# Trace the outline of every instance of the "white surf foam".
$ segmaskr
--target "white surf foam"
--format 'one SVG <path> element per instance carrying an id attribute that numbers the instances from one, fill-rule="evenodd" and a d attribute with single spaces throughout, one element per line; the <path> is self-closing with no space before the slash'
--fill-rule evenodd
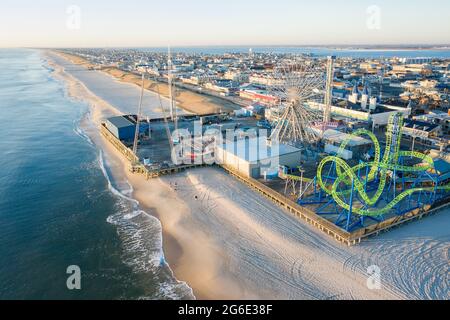
<path id="1" fill-rule="evenodd" d="M 184 282 L 178 281 L 174 276 L 164 257 L 162 238 L 162 226 L 160 221 L 155 217 L 139 208 L 139 202 L 131 197 L 133 189 L 129 182 L 123 183 L 128 187 L 122 190 L 118 190 L 113 183 L 111 178 L 108 173 L 102 151 L 100 151 L 98 158 L 99 166 L 108 183 L 108 189 L 119 199 L 118 206 L 118 210 L 107 218 L 107 222 L 116 226 L 124 248 L 123 261 L 132 268 L 135 273 L 147 273 L 152 277 L 157 276 L 159 288 L 156 295 L 140 297 L 143 299 L 195 299 L 192 289 Z"/>
<path id="2" fill-rule="evenodd" d="M 82 129 L 80 128 L 79 123 L 80 122 L 76 122 L 74 127 L 73 132 L 78 136 L 87 142 L 90 146 L 94 146 L 94 144 L 90 137 L 84 133 Z"/>

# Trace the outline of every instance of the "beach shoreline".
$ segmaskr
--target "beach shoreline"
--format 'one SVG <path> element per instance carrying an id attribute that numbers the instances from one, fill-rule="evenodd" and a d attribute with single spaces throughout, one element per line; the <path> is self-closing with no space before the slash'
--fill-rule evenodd
<path id="1" fill-rule="evenodd" d="M 133 188 L 133 198 L 140 202 L 140 208 L 161 220 L 163 235 L 163 250 L 176 278 L 187 283 L 193 290 L 198 299 L 222 299 L 226 300 L 269 299 L 401 299 L 417 297 L 433 297 L 445 288 L 444 276 L 439 272 L 430 277 L 426 272 L 430 263 L 439 265 L 445 261 L 445 250 L 448 246 L 448 234 L 443 227 L 447 218 L 443 215 L 431 217 L 422 225 L 410 225 L 352 248 L 341 245 L 305 225 L 274 204 L 219 170 L 214 168 L 195 169 L 182 173 L 148 181 L 141 176 L 131 174 L 128 169 L 129 164 L 120 153 L 100 135 L 99 128 L 101 120 L 108 116 L 121 114 L 116 108 L 95 96 L 82 82 L 55 65 L 55 71 L 66 84 L 71 96 L 86 102 L 90 105 L 90 114 L 83 122 L 83 128 L 105 155 L 109 164 L 113 163 L 112 174 L 126 179 Z M 383 269 L 385 280 L 381 290 L 370 290 L 367 286 L 367 268 L 372 265 L 378 265 Z M 419 253 L 433 247 L 433 256 L 425 258 Z M 404 281 L 411 278 L 410 272 L 414 272 L 414 281 Z M 399 265 L 397 259 L 406 262 Z M 429 280 L 437 283 L 430 285 Z"/>
<path id="2" fill-rule="evenodd" d="M 262 298 L 254 294 L 241 294 L 244 289 L 240 288 L 236 289 L 236 284 L 230 284 L 225 271 L 214 263 L 224 259 L 217 253 L 221 251 L 211 241 L 200 232 L 188 234 L 177 225 L 184 214 L 189 214 L 189 209 L 176 197 L 176 192 L 165 183 L 159 180 L 147 181 L 140 175 L 134 175 L 128 170 L 129 164 L 118 151 L 101 136 L 99 128 L 102 120 L 107 117 L 120 114 L 118 110 L 108 103 L 94 95 L 85 85 L 66 72 L 47 55 L 48 63 L 54 70 L 54 76 L 65 83 L 68 95 L 89 105 L 89 112 L 81 122 L 81 127 L 99 149 L 103 152 L 107 163 L 115 162 L 115 166 L 108 166 L 111 170 L 113 178 L 125 179 L 129 182 L 133 189 L 132 197 L 139 202 L 141 209 L 159 219 L 162 224 L 163 251 L 166 260 L 173 272 L 176 279 L 185 282 L 193 289 L 195 297 L 202 300 L 219 299 L 255 299 Z M 226 293 L 216 293 L 216 283 L 220 283 L 223 288 L 228 288 Z M 195 248 L 185 245 L 194 239 L 196 243 Z M 210 283 L 208 279 L 215 279 L 214 284 Z M 158 203 L 167 205 L 162 207 Z"/>
<path id="3" fill-rule="evenodd" d="M 99 127 L 103 119 L 110 116 L 120 114 L 118 110 L 92 93 L 83 83 L 64 71 L 63 67 L 53 63 L 56 76 L 67 84 L 67 92 L 71 97 L 88 103 L 91 111 L 81 124 L 82 128 L 95 144 L 104 153 L 106 162 L 111 171 L 113 178 L 126 179 L 133 189 L 132 197 L 138 201 L 142 210 L 156 217 L 161 221 L 163 233 L 163 251 L 176 279 L 187 283 L 192 288 L 196 298 L 202 300 L 250 300 L 287 299 L 289 295 L 284 296 L 281 290 L 274 291 L 268 287 L 263 289 L 259 288 L 255 281 L 246 281 L 247 274 L 240 274 L 240 270 L 231 270 L 230 260 L 241 259 L 238 254 L 231 255 L 223 250 L 222 246 L 226 245 L 218 234 L 208 231 L 209 225 L 202 227 L 198 224 L 202 218 L 198 213 L 202 209 L 189 191 L 188 197 L 180 197 L 179 192 L 173 187 L 181 177 L 155 179 L 148 181 L 142 176 L 132 174 L 129 170 L 129 163 L 100 133 Z M 203 180 L 207 176 L 215 176 L 220 177 L 224 174 L 212 168 L 208 172 L 193 176 L 189 174 L 186 178 L 193 192 L 205 193 L 199 180 Z M 227 196 L 223 206 L 225 215 L 230 210 L 240 210 Z M 377 299 L 382 298 L 376 293 L 369 293 L 366 298 Z M 231 225 L 229 228 L 232 233 L 239 232 L 239 227 Z M 315 296 L 299 294 L 298 297 L 308 299 Z M 249 221 L 251 228 L 259 228 L 258 224 Z M 257 266 L 260 262 L 257 257 L 251 257 L 254 262 Z M 251 196 L 260 197 L 249 189 Z M 217 199 L 224 196 L 216 194 Z M 356 282 L 363 282 L 362 278 Z M 239 260 L 233 263 L 240 264 Z"/>
<path id="4" fill-rule="evenodd" d="M 176 98 L 175 98 L 178 107 L 188 112 L 199 115 L 204 115 L 222 112 L 232 112 L 232 111 L 240 108 L 240 106 L 226 100 L 211 96 L 199 94 L 186 89 L 176 88 Z M 119 81 L 132 84 L 141 87 L 142 81 L 141 76 L 121 70 L 116 67 L 105 67 L 98 70 Z M 158 94 L 165 98 L 169 97 L 168 84 L 158 82 L 147 78 L 144 82 L 144 88 L 149 91 Z M 74 64 L 82 66 L 87 68 L 94 69 L 96 66 L 81 57 L 63 52 L 57 51 L 51 51 L 68 60 Z"/>

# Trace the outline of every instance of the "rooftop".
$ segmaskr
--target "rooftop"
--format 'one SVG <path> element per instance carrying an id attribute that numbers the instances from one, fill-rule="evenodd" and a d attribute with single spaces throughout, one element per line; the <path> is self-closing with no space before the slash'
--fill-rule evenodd
<path id="1" fill-rule="evenodd" d="M 365 138 L 352 136 L 348 134 L 347 134 L 333 129 L 329 129 L 325 131 L 324 135 L 324 139 L 335 143 L 340 144 L 347 140 L 348 140 L 348 146 L 352 147 L 357 146 L 370 144 L 371 142 Z"/>
<path id="2" fill-rule="evenodd" d="M 428 122 L 413 120 L 404 119 L 404 127 L 411 129 L 414 129 L 423 131 L 427 132 L 431 132 L 440 126 L 429 122 Z"/>
<path id="3" fill-rule="evenodd" d="M 437 171 L 441 174 L 443 174 L 450 173 L 450 164 L 444 160 L 442 159 L 436 159 L 435 161 L 434 159 L 434 164 L 436 171 Z"/>
<path id="4" fill-rule="evenodd" d="M 116 127 L 119 128 L 127 127 L 131 126 L 135 126 L 135 124 L 130 121 L 123 116 L 117 116 L 109 118 L 106 120 L 108 121 Z"/>
<path id="5" fill-rule="evenodd" d="M 222 146 L 218 146 L 218 148 L 230 152 L 234 155 L 246 161 L 250 162 L 254 162 L 275 157 L 299 152 L 300 149 L 284 144 L 274 144 L 272 145 L 268 142 L 266 137 L 254 137 L 248 139 L 244 138 L 238 139 L 235 141 L 226 141 Z"/>

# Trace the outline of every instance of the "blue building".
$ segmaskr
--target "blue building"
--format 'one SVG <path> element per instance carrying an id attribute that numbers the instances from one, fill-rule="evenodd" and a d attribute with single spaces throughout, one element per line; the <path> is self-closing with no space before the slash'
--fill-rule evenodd
<path id="1" fill-rule="evenodd" d="M 442 159 L 438 159 L 434 161 L 435 170 L 439 176 L 439 183 L 443 183 L 449 181 L 450 179 L 450 164 L 444 160 Z"/>
<path id="2" fill-rule="evenodd" d="M 114 136 L 120 140 L 130 141 L 134 140 L 136 126 L 135 122 L 133 122 L 128 118 L 124 116 L 117 116 L 115 117 L 111 117 L 106 120 L 106 127 Z"/>

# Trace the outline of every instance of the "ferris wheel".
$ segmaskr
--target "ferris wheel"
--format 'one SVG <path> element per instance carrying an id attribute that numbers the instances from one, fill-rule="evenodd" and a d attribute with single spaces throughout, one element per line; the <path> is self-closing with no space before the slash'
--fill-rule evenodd
<path id="1" fill-rule="evenodd" d="M 274 128 L 272 132 L 271 139 L 290 144 L 314 143 L 320 138 L 320 132 L 314 129 L 314 124 L 323 121 L 323 111 L 314 109 L 308 106 L 307 102 L 323 102 L 326 82 L 325 70 L 315 61 L 307 60 L 309 61 L 290 61 L 281 63 L 274 71 L 274 82 L 270 88 L 271 94 L 278 98 L 277 112 L 277 116 L 272 120 Z"/>

